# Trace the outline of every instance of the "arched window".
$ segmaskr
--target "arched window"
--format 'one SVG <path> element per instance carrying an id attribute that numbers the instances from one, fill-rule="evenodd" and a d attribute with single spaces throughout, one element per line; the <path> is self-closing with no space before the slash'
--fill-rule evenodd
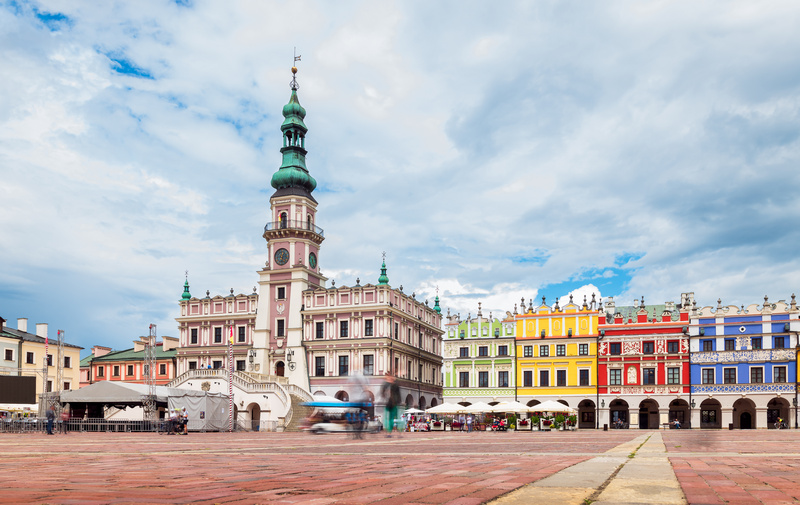
<path id="1" fill-rule="evenodd" d="M 308 230 L 312 230 L 313 225 L 312 222 L 312 216 L 309 214 L 307 217 L 307 228 Z"/>
<path id="2" fill-rule="evenodd" d="M 283 211 L 280 215 L 280 228 L 283 229 L 287 228 L 287 223 L 288 225 L 287 218 L 287 214 Z"/>

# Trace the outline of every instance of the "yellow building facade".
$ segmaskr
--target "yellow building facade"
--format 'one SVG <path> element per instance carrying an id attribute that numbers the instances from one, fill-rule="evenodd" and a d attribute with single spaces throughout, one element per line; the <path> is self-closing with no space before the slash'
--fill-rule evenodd
<path id="1" fill-rule="evenodd" d="M 578 419 L 581 427 L 594 427 L 596 414 L 598 310 L 584 300 L 583 305 L 573 304 L 570 296 L 570 302 L 562 308 L 557 301 L 552 307 L 545 304 L 544 297 L 540 306 L 522 307 L 522 313 L 514 315 L 517 327 L 516 337 L 518 400 L 531 406 L 549 399 L 559 401 L 578 411 Z"/>

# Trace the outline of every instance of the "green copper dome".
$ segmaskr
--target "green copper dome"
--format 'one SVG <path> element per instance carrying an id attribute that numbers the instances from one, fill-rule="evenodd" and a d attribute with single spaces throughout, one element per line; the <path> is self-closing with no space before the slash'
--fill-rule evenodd
<path id="1" fill-rule="evenodd" d="M 439 300 L 440 302 L 438 295 L 435 297 L 435 301 L 434 310 L 439 314 L 441 314 L 441 308 L 439 304 Z"/>
<path id="2" fill-rule="evenodd" d="M 191 296 L 189 290 L 188 278 L 185 282 L 184 287 L 184 291 L 182 295 L 182 300 L 187 300 L 191 299 Z"/>
<path id="3" fill-rule="evenodd" d="M 293 80 L 290 100 L 283 108 L 282 112 L 285 119 L 281 127 L 283 142 L 281 152 L 283 156 L 281 166 L 271 179 L 271 186 L 277 190 L 289 188 L 300 188 L 310 194 L 316 187 L 316 181 L 309 173 L 305 163 L 306 150 L 304 145 L 307 128 L 303 121 L 306 114 L 305 109 L 300 105 L 297 93 L 296 81 Z"/>
<path id="4" fill-rule="evenodd" d="M 388 285 L 389 281 L 388 276 L 386 270 L 385 259 L 382 264 L 381 271 L 381 273 L 378 280 L 378 285 Z"/>

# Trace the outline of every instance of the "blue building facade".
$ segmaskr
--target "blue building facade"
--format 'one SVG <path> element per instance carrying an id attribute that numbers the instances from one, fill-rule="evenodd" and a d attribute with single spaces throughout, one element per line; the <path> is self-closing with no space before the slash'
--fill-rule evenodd
<path id="1" fill-rule="evenodd" d="M 690 368 L 693 403 L 698 406 L 693 411 L 693 426 L 704 428 L 726 428 L 732 425 L 736 429 L 774 428 L 779 418 L 790 427 L 797 427 L 797 347 L 800 328 L 799 312 L 793 295 L 789 304 L 783 301 L 771 304 L 766 296 L 762 306 L 754 304 L 747 307 L 723 306 L 719 300 L 716 308 L 706 307 L 693 309 L 690 328 Z"/>

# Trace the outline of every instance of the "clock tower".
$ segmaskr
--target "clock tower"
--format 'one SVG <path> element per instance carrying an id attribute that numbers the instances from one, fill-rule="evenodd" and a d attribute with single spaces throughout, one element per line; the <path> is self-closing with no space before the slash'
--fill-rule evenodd
<path id="1" fill-rule="evenodd" d="M 319 273 L 319 247 L 324 238 L 324 231 L 316 225 L 317 202 L 312 195 L 317 183 L 306 167 L 305 137 L 308 130 L 304 122 L 306 111 L 300 104 L 297 94 L 296 67 L 292 67 L 291 95 L 288 103 L 283 107 L 282 140 L 282 164 L 270 181 L 275 191 L 270 199 L 270 215 L 262 236 L 267 240 L 268 256 L 265 267 L 259 271 L 259 294 L 251 361 L 248 370 L 257 374 L 287 376 L 290 383 L 309 391 L 307 362 L 302 344 L 302 291 L 324 286 L 327 279 Z"/>

